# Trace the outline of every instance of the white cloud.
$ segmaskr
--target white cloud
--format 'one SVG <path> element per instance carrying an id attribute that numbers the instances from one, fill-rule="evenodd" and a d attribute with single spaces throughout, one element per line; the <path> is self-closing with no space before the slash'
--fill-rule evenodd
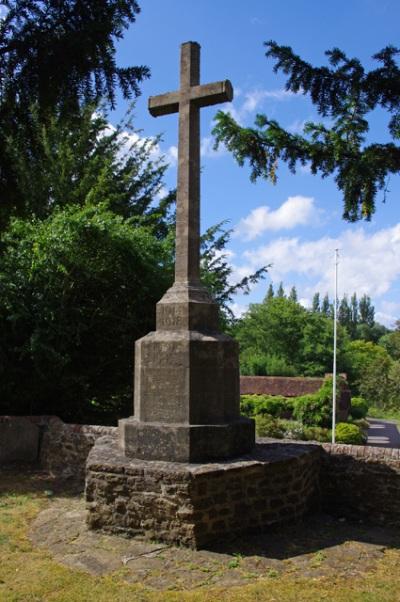
<path id="1" fill-rule="evenodd" d="M 241 104 L 238 108 L 236 104 L 228 103 L 220 108 L 231 114 L 234 119 L 239 123 L 242 124 L 246 117 L 254 113 L 264 105 L 266 100 L 271 100 L 279 102 L 289 99 L 296 96 L 293 92 L 282 89 L 269 90 L 256 88 L 247 92 L 240 91 Z"/>
<path id="2" fill-rule="evenodd" d="M 313 197 L 296 196 L 290 197 L 276 210 L 272 210 L 267 206 L 260 206 L 255 209 L 246 217 L 239 222 L 235 229 L 235 235 L 240 237 L 244 240 L 253 240 L 267 230 L 275 230 L 289 229 L 309 223 L 318 213 L 315 207 Z"/>
<path id="3" fill-rule="evenodd" d="M 165 155 L 168 162 L 171 166 L 176 166 L 178 159 L 178 150 L 177 146 L 170 146 L 166 152 Z"/>
<path id="4" fill-rule="evenodd" d="M 244 256 L 248 263 L 247 270 L 253 270 L 256 266 L 272 263 L 270 274 L 274 281 L 285 280 L 289 276 L 304 277 L 304 292 L 307 297 L 318 291 L 332 295 L 334 278 L 334 248 L 340 248 L 339 279 L 339 296 L 356 291 L 358 295 L 367 294 L 374 298 L 380 297 L 387 293 L 400 275 L 400 223 L 390 228 L 386 228 L 370 234 L 361 227 L 354 229 L 347 229 L 337 238 L 324 237 L 314 241 L 302 241 L 298 238 L 280 238 L 256 249 L 245 252 Z"/>
<path id="5" fill-rule="evenodd" d="M 226 153 L 226 149 L 224 145 L 220 144 L 217 150 L 214 149 L 214 140 L 211 136 L 209 137 L 203 137 L 201 140 L 201 144 L 200 151 L 201 157 L 208 158 L 216 158 Z"/>
<path id="6" fill-rule="evenodd" d="M 230 308 L 234 314 L 235 318 L 240 318 L 248 309 L 248 305 L 244 304 L 236 303 L 231 303 Z"/>
<path id="7" fill-rule="evenodd" d="M 380 323 L 390 328 L 393 328 L 395 324 L 396 320 L 399 320 L 398 315 L 394 316 L 380 311 L 375 312 L 375 320 Z"/>

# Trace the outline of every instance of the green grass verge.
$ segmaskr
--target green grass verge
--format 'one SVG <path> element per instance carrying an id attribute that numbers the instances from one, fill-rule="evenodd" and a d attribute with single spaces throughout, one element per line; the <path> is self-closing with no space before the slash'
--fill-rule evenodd
<path id="1" fill-rule="evenodd" d="M 387 410 L 373 406 L 368 409 L 368 417 L 381 419 L 388 420 L 395 422 L 400 426 L 400 410 Z"/>

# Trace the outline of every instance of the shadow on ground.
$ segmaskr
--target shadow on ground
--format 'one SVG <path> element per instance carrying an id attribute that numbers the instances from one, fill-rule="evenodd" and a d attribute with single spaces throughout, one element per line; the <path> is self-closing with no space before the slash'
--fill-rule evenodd
<path id="1" fill-rule="evenodd" d="M 316 578 L 333 576 L 350 578 L 373 571 L 388 549 L 400 549 L 400 530 L 353 522 L 323 514 L 310 516 L 295 524 L 270 528 L 264 532 L 232 538 L 198 551 L 135 538 L 129 539 L 87 530 L 85 519 L 86 515 L 81 483 L 55 479 L 39 469 L 25 468 L 24 473 L 14 468 L 1 472 L 0 497 L 11 493 L 47 496 L 49 500 L 31 525 L 29 536 L 34 546 L 50 552 L 55 561 L 74 569 L 83 570 L 94 575 L 114 574 L 128 583 L 139 583 L 146 588 L 155 590 L 176 589 L 189 589 L 212 586 L 226 587 L 243 584 L 261 578 L 285 575 L 296 577 Z"/>

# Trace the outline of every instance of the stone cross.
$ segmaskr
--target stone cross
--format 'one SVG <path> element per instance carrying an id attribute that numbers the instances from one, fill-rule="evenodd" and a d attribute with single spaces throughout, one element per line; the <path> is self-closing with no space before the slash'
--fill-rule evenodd
<path id="1" fill-rule="evenodd" d="M 199 284 L 200 256 L 200 113 L 199 108 L 233 100 L 233 91 L 231 83 L 227 80 L 200 85 L 200 45 L 194 41 L 181 44 L 180 75 L 180 90 L 149 98 L 148 109 L 153 117 L 179 112 L 178 172 L 177 193 L 175 282 L 195 285 Z"/>
<path id="2" fill-rule="evenodd" d="M 236 341 L 218 331 L 218 307 L 200 281 L 200 234 L 200 107 L 231 100 L 233 96 L 232 87 L 228 80 L 200 86 L 200 46 L 194 42 L 186 42 L 181 47 L 180 90 L 149 98 L 149 112 L 155 116 L 179 112 L 179 134 L 175 281 L 156 305 L 156 329 L 135 342 L 134 416 L 119 421 L 120 446 L 126 456 L 150 461 L 159 460 L 170 462 L 200 462 L 232 457 L 249 452 L 253 448 L 255 440 L 254 421 L 240 416 L 238 346 Z"/>

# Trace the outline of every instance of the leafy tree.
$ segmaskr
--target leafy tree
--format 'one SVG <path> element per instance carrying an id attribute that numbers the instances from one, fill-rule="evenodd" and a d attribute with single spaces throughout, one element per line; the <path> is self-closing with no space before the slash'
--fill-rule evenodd
<path id="1" fill-rule="evenodd" d="M 374 343 L 361 340 L 350 341 L 345 351 L 346 370 L 348 374 L 353 393 L 359 394 L 372 404 L 385 403 L 387 396 L 387 385 L 388 373 L 391 363 L 390 357 L 384 348 Z M 381 391 L 378 387 L 382 387 Z"/>
<path id="2" fill-rule="evenodd" d="M 320 302 L 320 296 L 319 292 L 316 292 L 313 297 L 312 304 L 312 311 L 315 312 L 319 312 L 321 311 Z"/>
<path id="3" fill-rule="evenodd" d="M 333 314 L 332 307 L 330 302 L 328 294 L 325 294 L 325 295 L 322 302 L 321 309 L 321 313 L 326 316 L 334 315 Z"/>
<path id="4" fill-rule="evenodd" d="M 234 316 L 230 306 L 233 300 L 234 295 L 238 293 L 247 294 L 250 292 L 250 285 L 257 283 L 260 279 L 264 278 L 269 266 L 263 266 L 254 273 L 244 277 L 238 283 L 232 283 L 231 278 L 233 269 L 227 260 L 227 255 L 224 253 L 226 245 L 229 241 L 232 230 L 225 230 L 223 222 L 208 229 L 201 238 L 201 278 L 203 283 L 208 289 L 220 308 L 221 327 L 225 330 L 233 320 Z"/>
<path id="5" fill-rule="evenodd" d="M 400 361 L 394 361 L 389 370 L 389 407 L 397 411 L 400 411 Z"/>
<path id="6" fill-rule="evenodd" d="M 266 296 L 264 300 L 268 300 L 274 297 L 274 292 L 273 285 L 271 282 L 268 288 Z"/>
<path id="7" fill-rule="evenodd" d="M 359 302 L 359 316 L 360 316 L 359 320 L 361 324 L 366 324 L 369 326 L 373 326 L 374 322 L 374 318 L 375 312 L 374 308 L 372 305 L 370 297 L 368 295 L 364 294 L 361 298 Z"/>
<path id="8" fill-rule="evenodd" d="M 301 374 L 314 376 L 322 375 L 331 370 L 333 349 L 333 321 L 320 313 L 314 313 L 307 310 L 298 303 L 286 298 L 275 297 L 260 304 L 251 304 L 247 313 L 236 324 L 234 333 L 240 344 L 241 352 L 241 364 L 243 372 L 257 374 L 269 374 L 290 375 Z M 342 363 L 341 352 L 346 341 L 346 332 L 340 327 L 338 333 L 338 345 L 339 351 L 338 364 L 340 370 L 346 366 Z"/>
<path id="9" fill-rule="evenodd" d="M 277 298 L 285 298 L 285 294 L 282 281 L 280 283 L 276 294 Z"/>
<path id="10" fill-rule="evenodd" d="M 289 294 L 289 299 L 294 302 L 297 302 L 298 299 L 296 287 L 294 286 L 293 285 Z"/>
<path id="11" fill-rule="evenodd" d="M 358 325 L 359 319 L 359 312 L 357 296 L 355 292 L 354 292 L 351 298 L 350 306 L 351 308 L 351 321 L 354 326 Z"/>
<path id="12" fill-rule="evenodd" d="M 391 357 L 395 360 L 400 361 L 400 330 L 396 330 L 387 334 L 386 334 L 379 339 L 379 345 L 385 348 Z"/>
<path id="13" fill-rule="evenodd" d="M 91 105 L 87 105 L 81 111 L 78 127 L 73 127 L 58 115 L 51 116 L 46 124 L 42 124 L 36 112 L 32 113 L 31 138 L 34 142 L 35 151 L 33 155 L 30 146 L 26 146 L 24 137 L 16 137 L 9 149 L 9 155 L 13 163 L 13 170 L 19 188 L 14 191 L 18 197 L 19 213 L 26 216 L 33 215 L 40 218 L 48 217 L 55 208 L 73 204 L 79 205 L 104 203 L 110 210 L 125 217 L 135 217 L 143 223 L 157 225 L 156 236 L 165 236 L 169 228 L 168 211 L 175 197 L 173 192 L 166 196 L 162 202 L 153 203 L 162 188 L 163 177 L 167 166 L 161 158 L 152 159 L 158 140 L 142 138 L 133 128 L 129 113 L 115 129 L 111 127 L 104 116 Z M 8 207 L 3 205 L 4 214 L 3 223 L 8 216 Z"/>
<path id="14" fill-rule="evenodd" d="M 36 195 L 31 203 L 27 200 L 32 190 L 24 191 L 20 180 L 22 162 L 30 159 L 37 163 L 43 158 L 43 137 L 51 145 L 51 131 L 54 127 L 54 121 L 62 121 L 66 130 L 77 131 L 84 128 L 86 117 L 81 110 L 89 103 L 92 107 L 101 100 L 108 106 L 114 107 L 117 88 L 121 89 L 124 97 L 128 98 L 139 95 L 139 83 L 149 76 L 148 67 L 117 67 L 115 60 L 115 41 L 121 38 L 125 29 L 134 22 L 140 10 L 135 0 L 102 0 L 84 3 L 79 0 L 8 0 L 0 3 L 7 11 L 0 25 L 0 228 L 4 227 L 10 215 L 27 215 L 27 209 L 36 210 Z M 41 126 L 50 126 L 41 138 L 37 128 Z M 15 157 L 22 150 L 22 161 L 15 162 Z"/>
<path id="15" fill-rule="evenodd" d="M 378 343 L 383 336 L 388 332 L 388 329 L 383 325 L 375 322 L 372 326 L 365 323 L 359 323 L 356 328 L 356 331 L 354 337 L 356 339 L 360 339 L 365 341 L 369 341 L 374 343 Z"/>
<path id="16" fill-rule="evenodd" d="M 327 51 L 329 66 L 315 67 L 305 61 L 288 46 L 281 46 L 272 40 L 264 44 L 267 48 L 266 56 L 275 60 L 274 72 L 282 71 L 287 77 L 286 89 L 294 93 L 309 94 L 320 116 L 331 120 L 331 124 L 308 122 L 304 128 L 303 135 L 289 133 L 276 122 L 263 115 L 257 116 L 254 128 L 241 127 L 229 113 L 218 112 L 214 132 L 216 144 L 223 143 L 232 153 L 239 165 L 249 162 L 252 180 L 262 177 L 275 183 L 277 179 L 277 167 L 279 160 L 283 160 L 294 173 L 298 162 L 303 165 L 309 162 L 312 174 L 334 175 L 337 186 L 342 193 L 344 206 L 343 218 L 350 221 L 369 219 L 374 212 L 377 191 L 386 191 L 386 181 L 389 174 L 400 172 L 400 147 L 395 143 L 400 137 L 400 70 L 396 60 L 400 50 L 389 45 L 372 57 L 380 64 L 376 69 L 367 72 L 357 58 L 349 58 L 337 48 Z M 368 114 L 379 108 L 384 110 L 390 115 L 388 133 L 394 141 L 383 143 L 379 142 L 367 143 L 366 139 L 369 129 Z"/>
<path id="17" fill-rule="evenodd" d="M 2 334 L 0 345 L 0 396 L 3 401 L 2 410 L 18 413 L 57 414 L 67 420 L 103 420 L 110 417 L 128 415 L 131 407 L 132 342 L 154 328 L 154 306 L 172 280 L 171 254 L 164 242 L 158 241 L 149 228 L 133 225 L 132 219 L 126 220 L 100 205 L 80 207 L 74 205 L 56 211 L 44 221 L 15 220 L 0 240 L 4 250 L 0 259 L 0 327 Z"/>
<path id="18" fill-rule="evenodd" d="M 341 325 L 345 327 L 349 330 L 351 329 L 351 308 L 348 302 L 346 294 L 342 299 L 339 305 L 338 312 L 338 320 Z"/>
<path id="19" fill-rule="evenodd" d="M 58 108 L 64 113 L 77 112 L 82 103 L 98 101 L 105 98 L 113 108 L 115 104 L 116 86 L 120 88 L 125 98 L 139 95 L 139 83 L 149 76 L 149 69 L 143 66 L 135 67 L 117 67 L 115 59 L 115 41 L 122 38 L 124 30 L 135 21 L 140 9 L 135 0 L 100 0 L 84 3 L 78 0 L 4 0 L 0 3 L 6 10 L 0 29 L 0 93 L 2 119 L 8 111 L 22 119 L 23 112 L 29 114 L 32 103 L 38 103 L 41 113 Z"/>

